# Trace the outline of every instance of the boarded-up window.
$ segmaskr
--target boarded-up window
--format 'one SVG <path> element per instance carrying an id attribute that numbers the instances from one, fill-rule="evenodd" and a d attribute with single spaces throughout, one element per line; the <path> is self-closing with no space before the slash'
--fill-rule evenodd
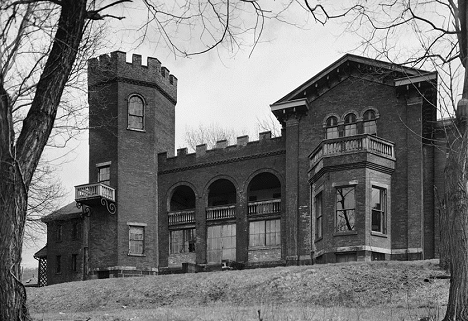
<path id="1" fill-rule="evenodd" d="M 341 263 L 357 261 L 357 256 L 356 252 L 350 252 L 346 253 L 337 253 L 335 254 L 337 263 Z"/>
<path id="2" fill-rule="evenodd" d="M 144 227 L 142 226 L 129 226 L 129 255 L 142 255 L 144 252 Z"/>
<path id="3" fill-rule="evenodd" d="M 213 263 L 221 263 L 221 261 L 227 259 L 232 260 L 236 259 L 236 224 L 226 224 L 224 225 L 209 226 L 207 230 L 207 258 L 208 262 Z"/>

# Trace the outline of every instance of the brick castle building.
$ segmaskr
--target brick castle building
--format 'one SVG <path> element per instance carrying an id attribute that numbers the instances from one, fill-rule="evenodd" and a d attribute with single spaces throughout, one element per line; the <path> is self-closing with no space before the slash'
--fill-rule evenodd
<path id="1" fill-rule="evenodd" d="M 148 58 L 147 66 L 142 65 L 140 55 L 133 55 L 132 63 L 126 63 L 126 53 L 115 52 L 90 60 L 88 69 L 89 103 L 89 183 L 76 187 L 76 201 L 43 218 L 47 225 L 47 245 L 36 254 L 42 268 L 42 285 L 85 279 L 156 274 L 193 270 L 207 270 L 220 267 L 223 262 L 236 262 L 248 267 L 372 260 L 411 260 L 437 257 L 439 239 L 437 205 L 433 186 L 443 189 L 444 145 L 434 143 L 441 123 L 436 120 L 437 74 L 347 54 L 270 106 L 271 110 L 282 126 L 282 136 L 272 138 L 270 132 L 259 133 L 259 141 L 249 141 L 248 136 L 238 137 L 235 146 L 220 140 L 214 149 L 207 150 L 206 145 L 198 145 L 195 153 L 187 153 L 187 149 L 179 149 L 174 157 L 175 109 L 177 98 L 177 80 L 157 59 Z"/>

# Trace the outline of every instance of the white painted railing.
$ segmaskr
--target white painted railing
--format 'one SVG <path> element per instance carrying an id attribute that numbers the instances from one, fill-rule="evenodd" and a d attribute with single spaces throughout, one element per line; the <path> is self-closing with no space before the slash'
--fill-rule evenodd
<path id="1" fill-rule="evenodd" d="M 87 199 L 99 197 L 103 197 L 111 201 L 115 202 L 115 189 L 106 185 L 102 183 L 92 183 L 90 184 L 86 184 L 75 186 L 75 201 L 85 200 Z"/>
<path id="2" fill-rule="evenodd" d="M 248 215 L 266 214 L 277 213 L 281 212 L 281 200 L 279 199 L 275 199 L 273 200 L 262 201 L 254 202 L 249 202 L 248 205 Z"/>
<path id="3" fill-rule="evenodd" d="M 169 225 L 181 224 L 186 223 L 191 223 L 195 222 L 195 211 L 193 210 L 188 210 L 184 211 L 170 212 L 168 214 Z"/>
<path id="4" fill-rule="evenodd" d="M 339 154 L 351 153 L 361 151 L 367 151 L 386 157 L 394 159 L 395 158 L 394 149 L 394 144 L 390 142 L 372 135 L 364 134 L 365 135 L 360 135 L 331 139 L 322 141 L 322 142 L 309 157 L 311 167 L 315 166 L 323 157 L 341 155 Z"/>
<path id="5" fill-rule="evenodd" d="M 235 205 L 231 205 L 229 206 L 224 206 L 210 207 L 206 208 L 206 219 L 209 220 L 213 220 L 230 218 L 234 218 L 235 216 Z"/>

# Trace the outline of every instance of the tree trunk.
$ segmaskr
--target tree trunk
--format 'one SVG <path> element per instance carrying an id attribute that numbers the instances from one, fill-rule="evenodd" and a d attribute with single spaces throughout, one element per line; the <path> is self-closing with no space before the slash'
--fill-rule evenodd
<path id="1" fill-rule="evenodd" d="M 0 255 L 0 282 L 2 289 L 0 292 L 0 320 L 30 320 L 29 314 L 26 305 L 26 292 L 24 287 L 20 280 L 20 268 L 22 247 L 27 204 L 27 193 L 22 185 L 22 181 L 13 159 L 7 160 L 1 159 L 2 165 L 0 169 L 0 198 L 0 239 L 1 248 Z"/>
<path id="2" fill-rule="evenodd" d="M 467 182 L 465 175 L 462 171 L 465 166 L 459 163 L 461 159 L 456 156 L 456 151 L 449 153 L 455 156 L 449 156 L 448 164 L 446 170 L 446 209 L 447 229 L 445 235 L 448 239 L 450 263 L 450 271 L 451 275 L 448 305 L 444 321 L 468 320 L 468 239 L 466 234 L 468 223 L 468 198 L 466 186 Z M 454 144 L 466 149 L 466 142 L 467 138 L 465 134 L 462 144 Z M 463 158 L 466 162 L 466 153 Z"/>
<path id="3" fill-rule="evenodd" d="M 19 279 L 20 272 L 21 254 L 27 207 L 27 193 L 33 175 L 53 127 L 58 108 L 63 91 L 77 56 L 85 28 L 87 0 L 60 0 L 61 12 L 53 44 L 43 71 L 36 87 L 35 95 L 28 113 L 22 124 L 22 128 L 15 145 L 15 138 L 13 127 L 11 102 L 4 86 L 5 75 L 0 74 L 0 290 L 0 320 L 10 321 L 29 320 L 29 315 L 26 305 L 26 292 Z"/>
<path id="4" fill-rule="evenodd" d="M 468 100 L 462 99 L 458 105 L 456 125 L 452 129 L 449 139 L 449 155 L 445 172 L 445 209 L 444 236 L 447 240 L 449 261 L 451 277 L 450 282 L 449 297 L 446 314 L 443 320 L 446 321 L 464 320 L 468 321 L 468 211 L 468 172 L 468 137 L 466 129 L 467 123 Z"/>

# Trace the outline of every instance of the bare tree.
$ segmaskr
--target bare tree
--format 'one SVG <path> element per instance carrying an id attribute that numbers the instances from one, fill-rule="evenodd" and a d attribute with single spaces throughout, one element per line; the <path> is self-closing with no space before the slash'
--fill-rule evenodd
<path id="1" fill-rule="evenodd" d="M 274 117 L 272 113 L 269 113 L 267 117 L 263 118 L 257 118 L 256 120 L 256 124 L 255 128 L 257 133 L 263 132 L 270 131 L 272 135 L 272 137 L 280 137 L 281 135 L 281 125 L 276 118 L 277 117 Z"/>
<path id="2" fill-rule="evenodd" d="M 0 225 L 0 243 L 2 248 L 0 252 L 0 320 L 26 320 L 30 318 L 26 306 L 26 293 L 19 279 L 21 256 L 28 206 L 28 197 L 32 180 L 42 153 L 53 132 L 54 122 L 65 116 L 64 110 L 59 108 L 67 82 L 73 77 L 75 69 L 80 67 L 81 55 L 91 37 L 86 37 L 90 21 L 102 18 L 100 9 L 94 8 L 94 2 L 89 3 L 85 0 L 37 1 L 3 1 L 0 5 L 0 19 L 2 23 L 0 31 Z"/>
<path id="3" fill-rule="evenodd" d="M 56 168 L 50 161 L 45 161 L 41 158 L 32 179 L 28 193 L 28 198 L 26 222 L 24 234 L 24 238 L 25 246 L 30 246 L 36 243 L 39 236 L 46 233 L 46 225 L 40 220 L 44 215 L 49 214 L 56 210 L 61 202 L 66 196 L 60 181 L 54 174 Z"/>
<path id="4" fill-rule="evenodd" d="M 218 141 L 226 140 L 229 144 L 233 144 L 237 136 L 236 130 L 232 128 L 223 128 L 216 124 L 212 124 L 207 125 L 199 124 L 198 127 L 186 127 L 185 132 L 185 142 L 190 150 L 195 151 L 197 145 L 206 144 L 208 149 L 213 149 Z"/>
<path id="5" fill-rule="evenodd" d="M 65 105 L 68 89 L 79 86 L 76 76 L 86 62 L 87 54 L 95 39 L 94 27 L 102 25 L 96 22 L 107 18 L 122 19 L 119 10 L 128 13 L 130 0 L 97 1 L 93 0 L 5 0 L 0 2 L 0 109 L 0 285 L 0 320 L 25 320 L 30 319 L 26 306 L 26 293 L 19 279 L 22 247 L 32 181 L 46 144 L 58 145 L 66 143 L 75 127 L 80 108 L 75 105 Z M 257 1 L 237 0 L 216 1 L 182 0 L 163 2 L 152 0 L 143 0 L 142 4 L 147 13 L 142 26 L 135 26 L 134 31 L 141 31 L 137 41 L 165 41 L 175 54 L 185 56 L 204 53 L 219 46 L 226 46 L 232 53 L 242 46 L 246 35 L 251 36 L 249 44 L 254 49 L 261 37 L 267 19 L 283 20 L 282 16 L 296 1 L 272 2 L 271 9 L 264 9 Z M 198 48 L 187 48 L 182 45 L 193 38 Z M 74 121 L 74 126 L 67 125 L 69 120 Z M 31 196 L 31 206 L 35 197 Z"/>

